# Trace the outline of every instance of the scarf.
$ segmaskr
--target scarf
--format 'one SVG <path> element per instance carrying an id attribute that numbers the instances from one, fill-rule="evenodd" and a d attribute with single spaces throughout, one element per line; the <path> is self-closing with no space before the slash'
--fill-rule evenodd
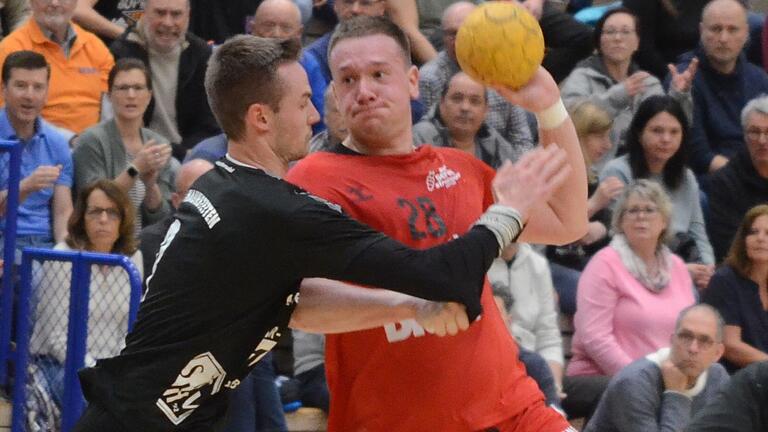
<path id="1" fill-rule="evenodd" d="M 610 246 L 617 251 L 624 265 L 631 275 L 635 277 L 644 287 L 655 293 L 659 292 L 668 285 L 670 277 L 670 252 L 667 246 L 662 244 L 655 253 L 655 256 L 657 272 L 651 273 L 642 259 L 635 253 L 627 242 L 626 237 L 622 234 L 615 234 L 611 242 Z"/>

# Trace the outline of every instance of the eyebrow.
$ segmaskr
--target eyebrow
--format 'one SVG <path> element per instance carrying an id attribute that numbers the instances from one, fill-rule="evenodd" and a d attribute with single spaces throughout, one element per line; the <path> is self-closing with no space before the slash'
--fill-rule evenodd
<path id="1" fill-rule="evenodd" d="M 376 60 L 369 63 L 365 65 L 366 67 L 371 66 L 385 66 L 389 65 L 389 62 Z M 352 68 L 352 66 L 350 65 L 343 65 L 339 67 L 339 70 L 343 71 Z"/>

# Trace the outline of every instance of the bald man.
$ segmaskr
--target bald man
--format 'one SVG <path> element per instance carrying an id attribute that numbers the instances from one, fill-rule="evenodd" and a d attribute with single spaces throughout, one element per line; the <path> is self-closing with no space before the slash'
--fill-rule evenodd
<path id="1" fill-rule="evenodd" d="M 155 259 L 156 254 L 164 237 L 168 227 L 174 219 L 174 215 L 172 214 L 164 219 L 152 225 L 145 227 L 140 234 L 140 248 L 142 253 L 144 265 L 144 275 L 150 275 Z M 176 177 L 175 190 L 171 197 L 171 203 L 176 210 L 183 201 L 192 185 L 197 179 L 208 171 L 213 168 L 213 164 L 207 160 L 201 159 L 194 159 L 182 165 Z"/>
<path id="2" fill-rule="evenodd" d="M 300 10 L 296 4 L 290 0 L 264 0 L 256 10 L 252 24 L 251 33 L 256 36 L 283 39 L 300 39 L 303 29 Z"/>
<path id="3" fill-rule="evenodd" d="M 690 163 L 693 170 L 701 175 L 713 172 L 724 166 L 737 153 L 746 149 L 740 117 L 741 111 L 748 101 L 768 91 L 768 75 L 760 68 L 748 62 L 742 50 L 748 39 L 748 12 L 742 3 L 736 0 L 713 0 L 704 8 L 700 25 L 700 46 L 680 57 L 681 61 L 677 66 L 678 71 L 684 71 L 693 58 L 698 58 L 700 63 L 693 85 L 694 112 L 691 133 Z"/>

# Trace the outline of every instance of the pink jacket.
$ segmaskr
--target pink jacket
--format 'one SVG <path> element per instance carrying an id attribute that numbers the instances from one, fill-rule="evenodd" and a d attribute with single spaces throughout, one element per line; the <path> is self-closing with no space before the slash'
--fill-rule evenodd
<path id="1" fill-rule="evenodd" d="M 681 310 L 695 302 L 692 281 L 685 264 L 679 257 L 673 255 L 669 285 L 659 293 L 654 293 L 639 283 L 627 270 L 615 249 L 609 246 L 595 254 L 583 272 L 579 281 L 577 296 L 577 310 L 574 321 L 575 331 L 572 346 L 573 356 L 567 368 L 567 375 L 612 375 L 633 361 L 669 345 L 677 316 Z"/>

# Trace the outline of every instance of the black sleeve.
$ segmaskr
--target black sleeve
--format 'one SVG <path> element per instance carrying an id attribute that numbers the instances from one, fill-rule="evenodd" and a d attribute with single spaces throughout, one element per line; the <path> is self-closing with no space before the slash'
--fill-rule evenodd
<path id="1" fill-rule="evenodd" d="M 705 408 L 700 410 L 686 429 L 686 432 L 752 432 L 768 430 L 768 412 L 765 408 L 768 404 L 768 362 L 760 362 L 749 366 L 734 375 L 730 381 Z"/>
<path id="2" fill-rule="evenodd" d="M 716 309 L 721 315 L 724 321 L 725 325 L 737 326 L 742 327 L 742 312 L 739 307 L 738 298 L 736 292 L 739 288 L 734 278 L 719 271 L 712 276 L 706 290 L 702 293 L 702 302 L 710 305 Z"/>
<path id="3" fill-rule="evenodd" d="M 490 231 L 482 227 L 475 227 L 466 234 L 445 244 L 424 250 L 415 250 L 343 215 L 325 204 L 316 203 L 305 206 L 291 216 L 288 231 L 292 250 L 286 251 L 293 261 L 295 271 L 303 277 L 325 277 L 384 288 L 435 301 L 454 301 L 466 305 L 468 317 L 472 320 L 481 312 L 480 297 L 486 272 L 498 253 L 498 242 Z"/>

